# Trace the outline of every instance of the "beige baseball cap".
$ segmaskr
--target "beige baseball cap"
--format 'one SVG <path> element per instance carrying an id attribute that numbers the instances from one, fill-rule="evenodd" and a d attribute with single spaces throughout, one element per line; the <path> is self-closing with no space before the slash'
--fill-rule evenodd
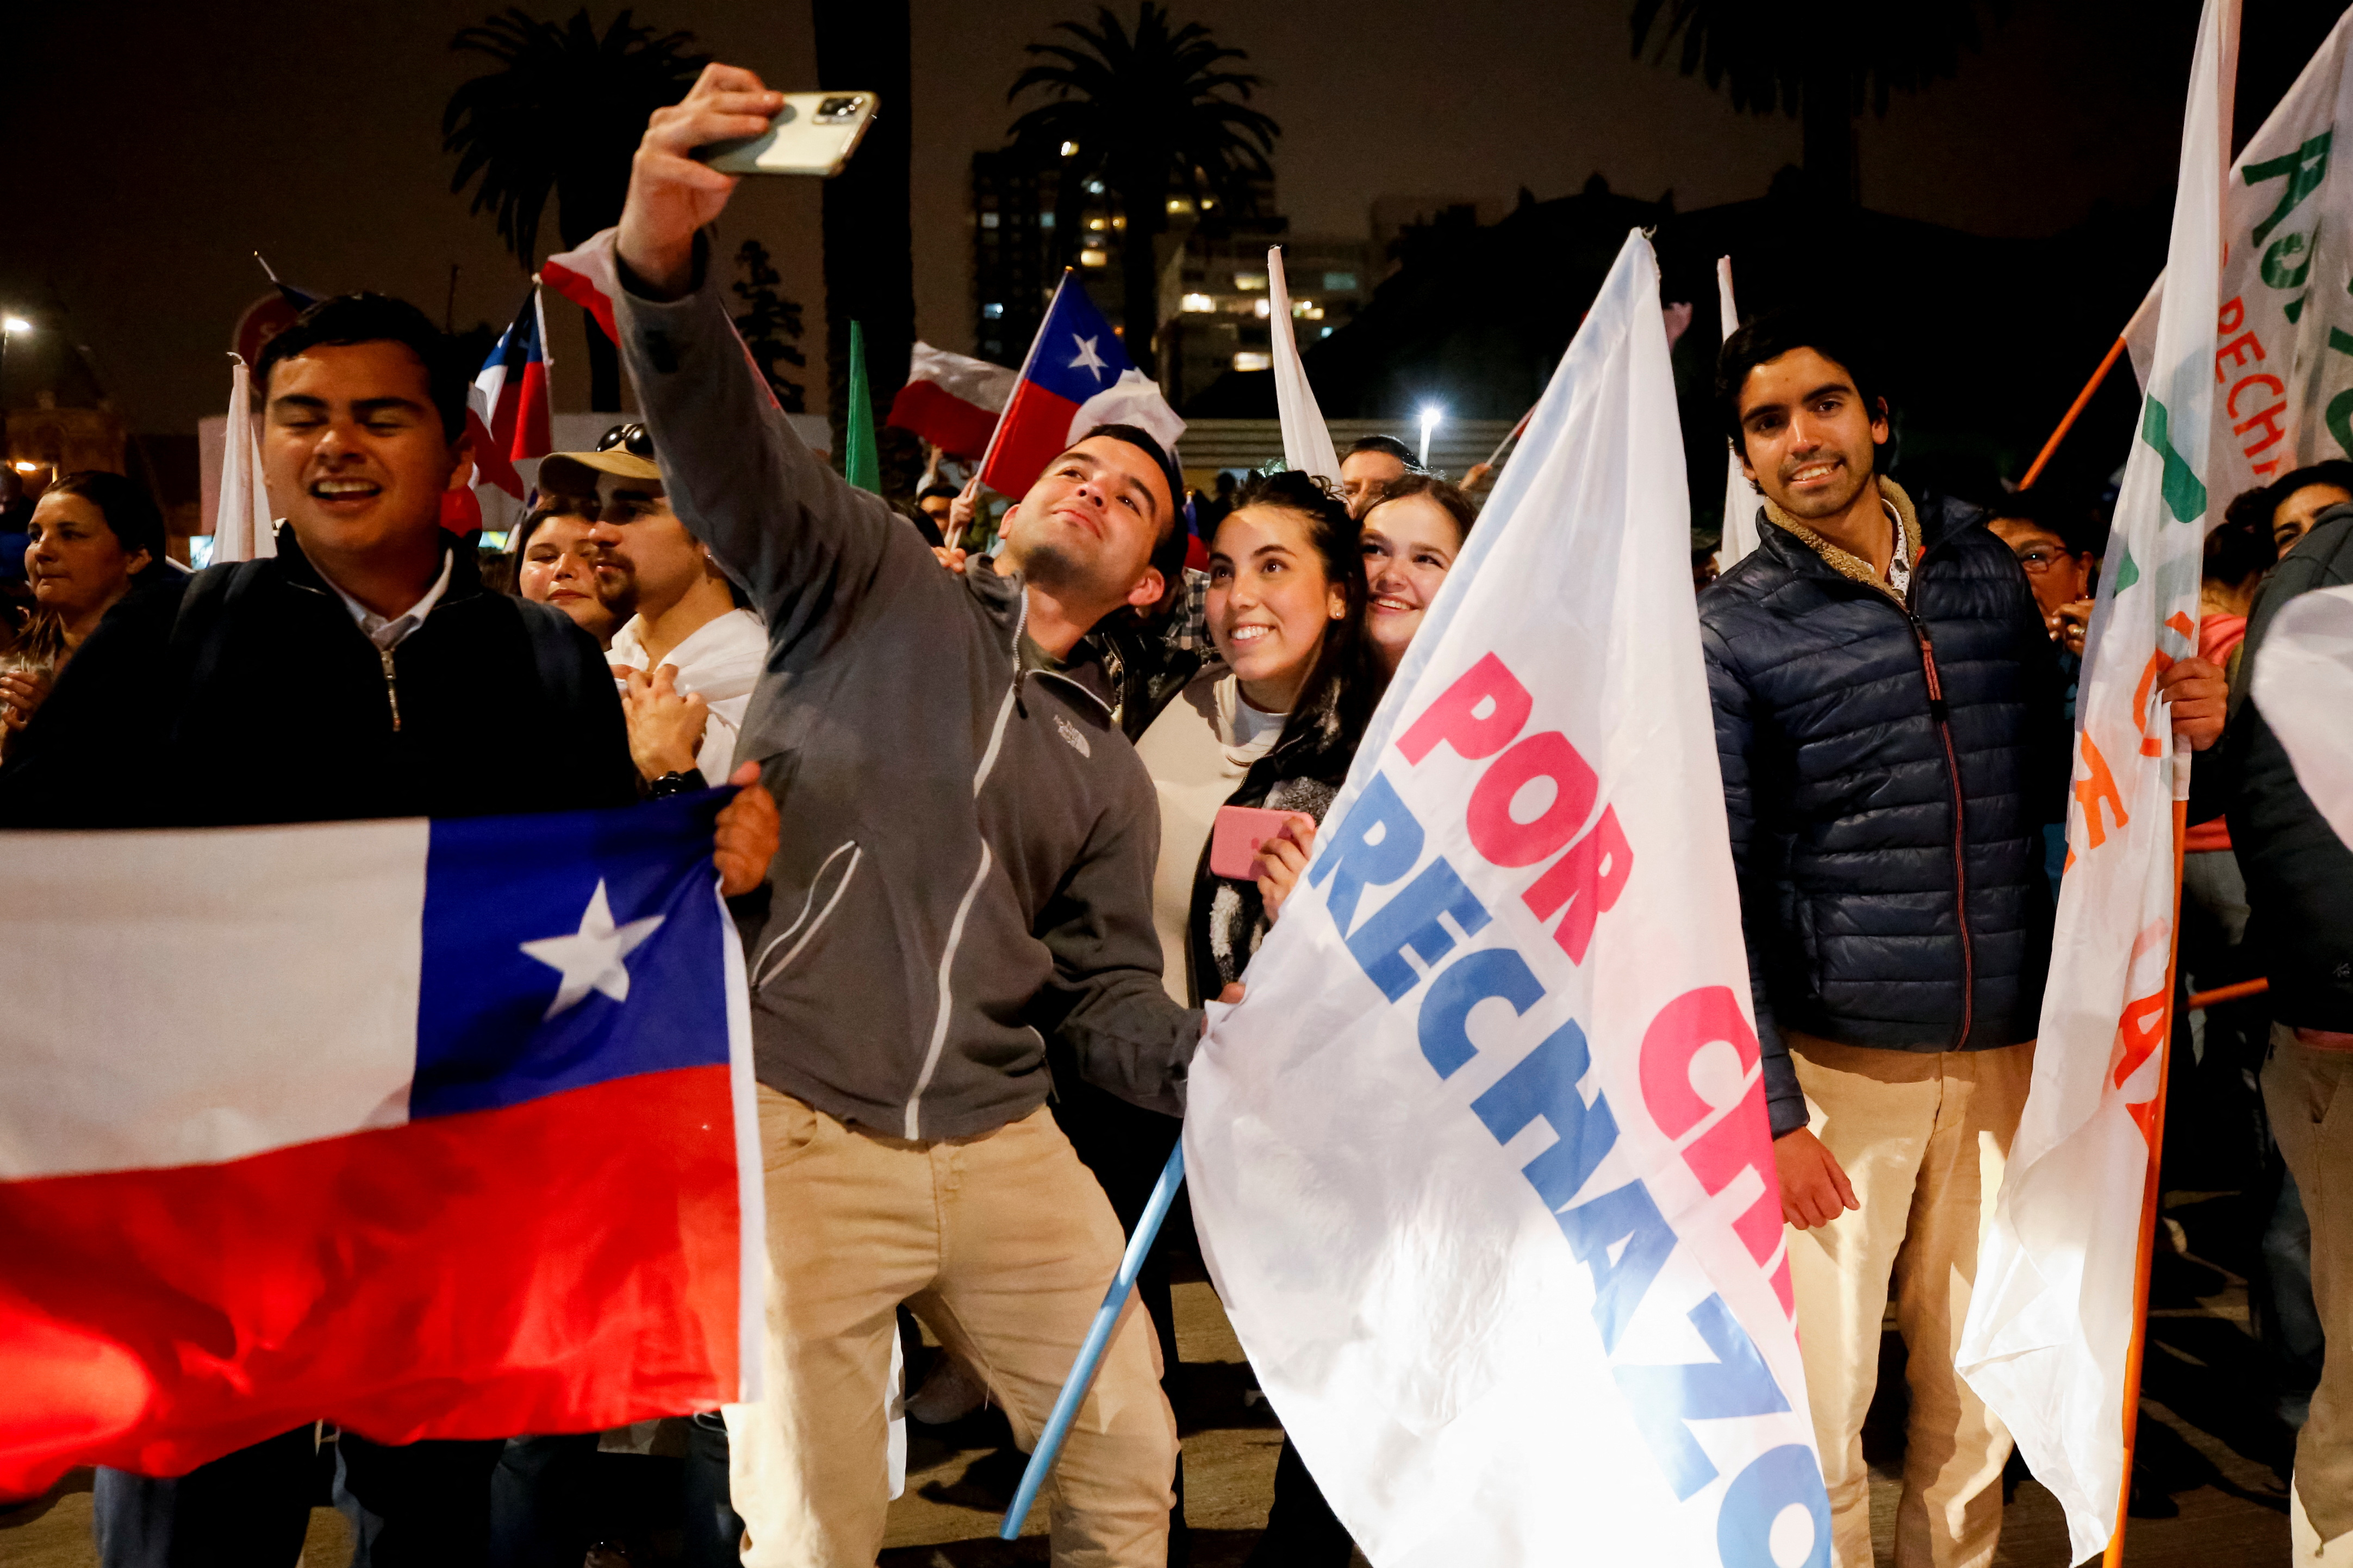
<path id="1" fill-rule="evenodd" d="M 654 459 L 650 437 L 642 422 L 630 422 L 614 426 L 601 439 L 594 451 L 553 453 L 543 459 L 538 474 L 538 488 L 570 493 L 594 492 L 596 472 L 661 484 L 660 469 Z"/>

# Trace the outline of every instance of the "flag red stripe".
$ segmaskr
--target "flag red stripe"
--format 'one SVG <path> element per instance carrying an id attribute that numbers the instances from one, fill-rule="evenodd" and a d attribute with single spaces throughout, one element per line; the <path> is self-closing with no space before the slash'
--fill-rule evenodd
<path id="1" fill-rule="evenodd" d="M 0 1183 L 0 1345 L 8 1384 L 0 1405 L 0 1497 L 37 1495 L 70 1467 L 90 1462 L 169 1475 L 322 1416 L 384 1441 L 595 1430 L 653 1416 L 709 1409 L 737 1394 L 738 1203 L 728 1068 L 712 1065 L 616 1079 L 520 1104 L 320 1141 L 221 1164 Z"/>
<path id="2" fill-rule="evenodd" d="M 517 411 L 508 454 L 515 461 L 545 457 L 552 449 L 547 364 L 543 358 L 534 356 L 524 366 L 518 383 L 512 387 Z"/>
<path id="3" fill-rule="evenodd" d="M 543 281 L 564 298 L 586 310 L 592 315 L 609 340 L 617 344 L 618 335 L 612 300 L 606 287 L 597 280 L 552 258 L 542 265 L 541 275 Z"/>
<path id="4" fill-rule="evenodd" d="M 982 477 L 985 483 L 999 494 L 1018 498 L 1024 495 L 1051 460 L 1068 447 L 1071 424 L 1080 405 L 1026 379 L 1014 390 Z"/>
<path id="5" fill-rule="evenodd" d="M 521 477 L 506 455 L 506 447 L 494 431 L 484 425 L 480 408 L 469 406 L 466 433 L 476 470 L 475 485 L 488 484 L 504 491 L 519 501 L 523 498 L 523 486 Z"/>
<path id="6" fill-rule="evenodd" d="M 887 423 L 914 432 L 951 455 L 966 458 L 981 457 L 998 421 L 997 414 L 960 398 L 935 383 L 917 379 L 903 385 L 894 398 Z"/>

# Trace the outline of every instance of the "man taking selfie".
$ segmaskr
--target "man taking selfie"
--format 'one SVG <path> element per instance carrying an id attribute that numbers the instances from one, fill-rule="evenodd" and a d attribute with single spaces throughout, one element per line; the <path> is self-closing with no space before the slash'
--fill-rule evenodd
<path id="1" fill-rule="evenodd" d="M 1157 844 L 1156 799 L 1080 639 L 1111 611 L 1155 602 L 1181 556 L 1180 480 L 1168 453 L 1141 429 L 1103 426 L 1058 457 L 1008 515 L 996 568 L 944 573 L 919 534 L 878 498 L 851 488 L 804 447 L 744 357 L 703 236 L 737 182 L 690 156 L 699 146 L 762 132 L 782 101 L 749 71 L 713 64 L 681 104 L 655 112 L 637 155 L 618 234 L 620 337 L 676 513 L 749 595 L 768 626 L 768 658 L 744 718 L 738 755 L 756 762 L 797 832 L 774 866 L 765 916 L 749 921 L 754 1041 L 771 1236 L 770 1398 L 727 1411 L 748 1565 L 872 1563 L 885 1523 L 885 1398 L 896 1307 L 905 1301 L 996 1394 L 1025 1448 L 1036 1438 L 1124 1247 L 1112 1208 L 1049 1114 L 1045 1037 L 1058 1032 L 1087 1076 L 1132 1100 L 1175 1108 L 1201 1021 L 1164 994 L 1149 896 Z M 1056 1563 L 1157 1566 L 1165 1553 L 1177 1434 L 1158 1382 L 1153 1331 L 1131 1299 L 1050 1488 Z"/>

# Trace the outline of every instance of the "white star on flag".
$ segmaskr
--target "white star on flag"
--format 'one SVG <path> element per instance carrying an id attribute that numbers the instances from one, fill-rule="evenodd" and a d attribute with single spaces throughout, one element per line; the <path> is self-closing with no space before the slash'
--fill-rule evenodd
<path id="1" fill-rule="evenodd" d="M 649 938 L 663 922 L 665 916 L 649 916 L 616 928 L 611 914 L 605 880 L 599 879 L 575 933 L 520 942 L 522 952 L 561 973 L 562 980 L 543 1022 L 580 1003 L 593 989 L 617 1002 L 626 1001 L 630 979 L 624 961 L 627 955 Z"/>
<path id="2" fill-rule="evenodd" d="M 1108 368 L 1107 363 L 1098 353 L 1095 346 L 1100 337 L 1081 338 L 1074 332 L 1073 337 L 1080 353 L 1070 363 L 1073 368 L 1087 368 L 1101 381 Z"/>

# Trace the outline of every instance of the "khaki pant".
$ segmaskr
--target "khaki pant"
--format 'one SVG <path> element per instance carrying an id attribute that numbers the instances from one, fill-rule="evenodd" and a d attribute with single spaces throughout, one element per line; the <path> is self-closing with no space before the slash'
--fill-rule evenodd
<path id="1" fill-rule="evenodd" d="M 905 1302 L 950 1350 L 982 1374 L 1025 1450 L 1032 1447 L 1119 1263 L 1124 1240 L 1107 1200 L 1045 1110 L 985 1135 L 963 1141 L 915 1142 L 866 1132 L 763 1086 L 758 1091 L 771 1268 L 767 1310 L 768 1398 L 726 1408 L 733 1504 L 746 1523 L 746 1568 L 871 1568 L 885 1536 L 886 1386 L 897 1305 Z M 1156 1342 L 1148 1318 L 1132 1295 L 1049 1485 L 1054 1563 L 1061 1568 L 1160 1568 L 1165 1557 L 1178 1436 L 1160 1384 Z"/>
<path id="2" fill-rule="evenodd" d="M 1838 1568 L 1872 1568 L 1868 1479 L 1860 1434 L 1875 1386 L 1883 1321 L 1893 1279 L 1897 1323 L 1906 1346 L 1911 1407 L 1895 1545 L 1898 1568 L 1980 1568 L 1993 1560 L 2001 1517 L 2000 1475 L 2011 1446 L 2007 1432 L 1956 1373 L 1953 1355 L 1969 1302 L 1980 1241 L 2031 1079 L 2033 1043 L 1978 1052 L 1941 1053 L 1855 1047 L 1790 1035 L 1790 1047 L 1814 1131 L 1844 1170 L 1861 1206 L 1821 1227 L 1788 1233 L 1802 1361 L 1832 1517 L 1833 1557 Z"/>
<path id="3" fill-rule="evenodd" d="M 2323 1372 L 2296 1445 L 2294 1490 L 2303 1506 L 2295 1542 L 2298 1563 L 2313 1562 L 2322 1542 L 2333 1542 L 2345 1562 L 2352 1562 L 2353 1517 L 2353 1052 L 2318 1048 L 2300 1043 L 2287 1026 L 2274 1024 L 2262 1085 L 2274 1135 L 2302 1195 L 2311 1226 L 2313 1295 L 2327 1342 Z"/>

